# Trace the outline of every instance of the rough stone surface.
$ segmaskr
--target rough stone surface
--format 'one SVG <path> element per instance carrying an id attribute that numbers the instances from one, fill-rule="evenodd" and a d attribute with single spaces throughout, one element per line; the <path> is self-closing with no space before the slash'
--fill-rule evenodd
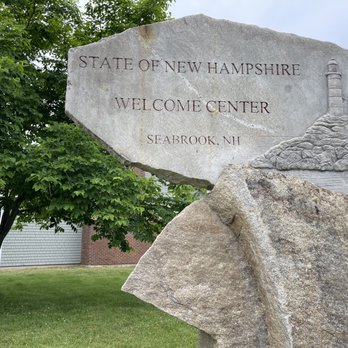
<path id="1" fill-rule="evenodd" d="M 246 164 L 265 153 L 273 147 L 290 139 L 302 136 L 318 117 L 328 112 L 334 114 L 347 111 L 348 78 L 345 73 L 348 69 L 348 51 L 330 43 L 313 40 L 289 34 L 279 33 L 270 30 L 197 15 L 180 19 L 131 29 L 98 42 L 70 50 L 66 111 L 75 120 L 102 141 L 123 160 L 155 173 L 172 181 L 205 185 L 214 184 L 225 166 L 231 164 Z M 328 162 L 332 152 L 330 139 L 328 143 L 316 148 L 315 142 L 303 143 L 303 157 L 312 151 L 316 162 L 318 155 L 322 157 L 320 164 Z M 346 170 L 345 149 L 337 149 L 335 161 L 330 170 Z M 296 162 L 299 156 L 291 152 L 290 163 Z M 334 69 L 338 64 L 340 71 L 328 71 L 328 61 Z"/>
<path id="2" fill-rule="evenodd" d="M 123 289 L 200 329 L 200 347 L 210 348 L 245 347 L 348 347 L 348 295 L 347 290 L 348 254 L 347 245 L 348 223 L 348 196 L 321 189 L 305 181 L 277 173 L 242 167 L 232 167 L 225 170 L 211 193 L 206 197 L 188 207 L 167 226 L 150 249 L 141 260 L 125 284 Z"/>
<path id="3" fill-rule="evenodd" d="M 305 132 L 304 136 L 296 138 L 283 142 L 269 150 L 262 156 L 251 162 L 251 165 L 257 168 L 274 168 L 280 170 L 291 170 L 295 169 L 327 171 L 348 171 L 348 115 L 332 115 L 328 114 L 321 117 Z"/>

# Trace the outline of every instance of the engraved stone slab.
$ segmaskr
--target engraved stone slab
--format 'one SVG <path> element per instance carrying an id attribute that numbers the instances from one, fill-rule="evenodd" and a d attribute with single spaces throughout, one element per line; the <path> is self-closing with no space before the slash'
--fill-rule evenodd
<path id="1" fill-rule="evenodd" d="M 131 29 L 119 34 L 89 45 L 71 49 L 69 53 L 69 72 L 66 105 L 67 114 L 102 141 L 123 160 L 155 173 L 172 181 L 203 185 L 214 184 L 225 166 L 231 164 L 246 164 L 252 162 L 256 166 L 285 170 L 338 171 L 347 191 L 347 136 L 348 92 L 348 51 L 333 44 L 276 32 L 270 30 L 197 15 L 180 19 Z M 322 132 L 320 139 L 316 139 L 318 133 Z M 300 140 L 291 143 L 293 137 Z M 324 123 L 332 124 L 328 128 Z"/>

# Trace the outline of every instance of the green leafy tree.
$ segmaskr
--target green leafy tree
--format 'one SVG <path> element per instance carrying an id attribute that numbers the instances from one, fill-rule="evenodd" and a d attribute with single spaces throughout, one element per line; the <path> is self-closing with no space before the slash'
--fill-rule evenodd
<path id="1" fill-rule="evenodd" d="M 135 26 L 144 25 L 165 20 L 168 19 L 168 9 L 173 0 L 140 0 L 136 1 L 132 0 L 96 0 L 94 1 L 89 1 L 86 6 L 85 19 L 85 33 L 89 39 L 95 40 L 118 33 Z"/>
<path id="2" fill-rule="evenodd" d="M 188 186 L 169 186 L 167 193 L 163 193 L 162 182 L 155 178 L 146 179 L 137 177 L 131 168 L 126 168 L 66 117 L 64 111 L 64 99 L 66 84 L 66 64 L 68 48 L 92 41 L 136 25 L 165 19 L 170 1 L 130 0 L 118 1 L 95 0 L 87 3 L 86 14 L 82 16 L 75 2 L 71 0 L 18 0 L 0 2 L 0 210 L 0 245 L 15 222 L 20 226 L 24 223 L 35 221 L 45 228 L 54 227 L 57 231 L 61 230 L 60 223 L 64 221 L 75 227 L 83 224 L 94 225 L 96 230 L 94 239 L 108 238 L 110 246 L 119 247 L 123 252 L 130 249 L 125 237 L 128 231 L 132 231 L 136 239 L 152 241 L 170 219 L 200 193 Z"/>

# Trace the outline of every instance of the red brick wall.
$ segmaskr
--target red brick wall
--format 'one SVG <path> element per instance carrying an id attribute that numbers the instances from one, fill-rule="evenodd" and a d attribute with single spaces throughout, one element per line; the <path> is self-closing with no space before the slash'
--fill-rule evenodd
<path id="1" fill-rule="evenodd" d="M 110 265 L 133 264 L 137 263 L 142 255 L 147 251 L 152 244 L 140 242 L 134 239 L 130 233 L 127 237 L 128 241 L 133 249 L 133 251 L 126 253 L 121 252 L 119 249 L 108 247 L 106 239 L 96 241 L 92 241 L 91 237 L 94 233 L 93 227 L 89 226 L 84 226 L 82 233 L 81 258 L 81 265 Z M 145 177 L 145 172 L 139 168 L 133 167 L 134 172 L 141 177 Z"/>
<path id="2" fill-rule="evenodd" d="M 147 251 L 151 244 L 147 243 L 140 242 L 134 239 L 131 234 L 127 236 L 128 241 L 129 239 L 130 244 L 134 250 L 128 253 L 122 253 L 119 249 L 113 248 L 110 249 L 107 245 L 107 240 L 105 239 L 96 241 L 92 241 L 91 237 L 94 233 L 93 227 L 89 226 L 84 226 L 82 233 L 81 264 L 84 265 L 111 265 L 132 264 L 136 264 L 139 260 L 142 255 Z"/>
<path id="3" fill-rule="evenodd" d="M 141 177 L 145 177 L 145 172 L 143 170 L 136 167 L 133 167 L 133 171 L 139 176 Z"/>

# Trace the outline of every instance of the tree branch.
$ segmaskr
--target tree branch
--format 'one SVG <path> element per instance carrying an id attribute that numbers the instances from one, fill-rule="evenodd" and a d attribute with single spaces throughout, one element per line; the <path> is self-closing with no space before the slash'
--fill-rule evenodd
<path id="1" fill-rule="evenodd" d="M 37 0 L 33 0 L 32 10 L 28 18 L 27 23 L 25 27 L 25 30 L 28 29 L 29 25 L 30 25 L 36 11 Z"/>

